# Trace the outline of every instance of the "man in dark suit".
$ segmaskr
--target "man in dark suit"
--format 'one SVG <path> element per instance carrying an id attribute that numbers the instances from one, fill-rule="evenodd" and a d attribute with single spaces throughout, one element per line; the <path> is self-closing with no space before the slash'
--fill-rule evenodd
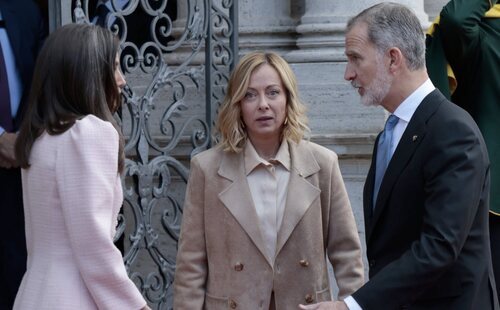
<path id="1" fill-rule="evenodd" d="M 371 165 L 364 189 L 364 208 L 367 252 L 370 280 L 356 292 L 342 301 L 305 306 L 301 309 L 371 309 L 480 310 L 498 309 L 488 236 L 489 181 L 490 165 L 484 140 L 477 126 L 469 114 L 446 99 L 429 80 L 425 66 L 425 49 L 424 36 L 419 20 L 410 9 L 396 3 L 381 3 L 365 10 L 348 22 L 346 37 L 346 55 L 348 59 L 345 76 L 360 93 L 363 104 L 380 105 L 390 113 L 385 129 L 377 138 Z"/>
<path id="2" fill-rule="evenodd" d="M 14 155 L 14 145 L 21 120 L 31 82 L 32 73 L 37 53 L 41 46 L 45 33 L 43 22 L 38 6 L 30 0 L 0 0 L 0 37 L 2 56 L 0 72 L 0 81 L 1 85 L 0 100 L 1 115 L 0 130 L 0 209 L 2 221 L 0 228 L 0 309 L 12 309 L 13 302 L 26 267 L 26 251 L 20 170 Z"/>

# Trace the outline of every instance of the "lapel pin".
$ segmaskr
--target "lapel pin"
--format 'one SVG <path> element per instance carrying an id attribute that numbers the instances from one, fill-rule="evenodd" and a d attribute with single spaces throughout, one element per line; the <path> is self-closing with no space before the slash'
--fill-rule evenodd
<path id="1" fill-rule="evenodd" d="M 417 136 L 419 135 L 413 135 L 412 139 L 414 143 L 417 139 L 419 137 Z"/>

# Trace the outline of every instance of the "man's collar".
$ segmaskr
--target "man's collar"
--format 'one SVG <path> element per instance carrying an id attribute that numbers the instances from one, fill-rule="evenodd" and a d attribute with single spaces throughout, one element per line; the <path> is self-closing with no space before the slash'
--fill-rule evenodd
<path id="1" fill-rule="evenodd" d="M 419 105 L 425 97 L 435 89 L 435 87 L 429 78 L 423 84 L 418 87 L 415 91 L 402 102 L 394 112 L 393 114 L 404 121 L 409 122 L 413 114 Z"/>

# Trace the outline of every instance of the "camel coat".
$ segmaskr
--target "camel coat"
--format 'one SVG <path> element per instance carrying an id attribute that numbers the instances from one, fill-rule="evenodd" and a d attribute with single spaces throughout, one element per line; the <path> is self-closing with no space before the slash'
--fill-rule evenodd
<path id="1" fill-rule="evenodd" d="M 219 148 L 213 148 L 194 157 L 191 162 L 191 171 L 186 194 L 174 286 L 174 310 L 219 309 L 297 309 L 300 303 L 304 304 L 331 300 L 330 287 L 325 256 L 332 263 L 341 299 L 351 294 L 364 284 L 360 242 L 354 218 L 339 168 L 337 154 L 314 143 L 303 141 L 298 144 L 289 142 L 291 165 L 287 199 L 282 223 L 277 236 L 276 257 L 269 257 L 259 226 L 259 222 L 245 174 L 243 151 L 237 154 L 223 151 Z M 271 304 L 273 292 L 275 304 Z"/>

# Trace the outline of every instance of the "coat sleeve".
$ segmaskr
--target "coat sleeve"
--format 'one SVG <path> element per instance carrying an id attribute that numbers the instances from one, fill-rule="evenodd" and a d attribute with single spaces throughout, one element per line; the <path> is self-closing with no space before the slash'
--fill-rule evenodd
<path id="1" fill-rule="evenodd" d="M 485 14 L 490 8 L 490 0 L 451 0 L 443 9 L 440 14 L 441 15 L 439 26 L 446 57 L 452 68 L 461 67 L 466 59 L 467 54 L 474 53 L 479 43 L 481 30 L 480 23 Z M 492 0 L 493 4 L 497 0 Z"/>
<path id="2" fill-rule="evenodd" d="M 332 153 L 330 178 L 330 208 L 328 229 L 327 252 L 328 257 L 332 265 L 334 273 L 339 289 L 339 299 L 343 299 L 353 293 L 364 284 L 364 271 L 362 259 L 362 252 L 357 227 L 347 193 L 340 170 L 337 155 Z"/>
<path id="3" fill-rule="evenodd" d="M 174 310 L 200 310 L 203 308 L 205 297 L 207 273 L 207 256 L 205 239 L 204 208 L 205 176 L 195 156 L 191 162 L 191 169 L 186 192 L 178 251 L 177 255 L 174 285 Z"/>
<path id="4" fill-rule="evenodd" d="M 118 135 L 112 124 L 100 120 L 92 116 L 88 116 L 74 124 L 69 131 L 68 138 L 58 151 L 56 169 L 57 184 L 61 202 L 61 206 L 71 246 L 78 269 L 88 290 L 99 309 L 140 309 L 147 304 L 135 285 L 128 277 L 120 252 L 113 244 L 112 235 L 115 231 L 113 205 L 116 201 L 115 191 L 118 173 L 117 169 L 118 147 Z"/>

